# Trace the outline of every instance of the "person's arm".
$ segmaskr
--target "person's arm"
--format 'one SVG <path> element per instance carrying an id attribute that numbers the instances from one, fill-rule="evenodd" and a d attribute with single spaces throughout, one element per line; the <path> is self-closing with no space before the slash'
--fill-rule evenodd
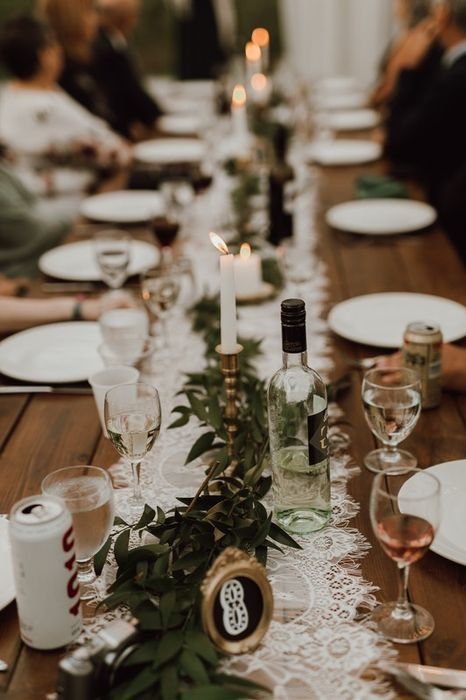
<path id="1" fill-rule="evenodd" d="M 463 393 L 466 392 L 466 348 L 464 348 L 449 344 L 444 344 L 442 350 L 442 380 L 443 386 L 446 390 Z M 390 367 L 398 367 L 402 365 L 402 352 L 397 352 L 389 356 L 381 357 L 378 361 L 377 366 L 381 368 Z"/>
<path id="2" fill-rule="evenodd" d="M 0 332 L 6 332 L 15 331 L 41 324 L 72 320 L 78 320 L 93 321 L 97 320 L 104 310 L 114 308 L 131 306 L 130 300 L 122 295 L 118 298 L 104 297 L 89 299 L 82 301 L 71 297 L 62 297 L 54 299 L 31 299 L 4 297 L 0 297 Z"/>

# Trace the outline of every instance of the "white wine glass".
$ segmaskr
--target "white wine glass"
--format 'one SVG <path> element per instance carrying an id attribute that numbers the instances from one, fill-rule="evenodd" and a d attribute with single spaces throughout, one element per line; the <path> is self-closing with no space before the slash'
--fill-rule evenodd
<path id="1" fill-rule="evenodd" d="M 373 369 L 365 374 L 362 385 L 362 396 L 365 418 L 372 433 L 383 443 L 384 447 L 372 451 L 364 457 L 364 463 L 367 469 L 375 473 L 397 467 L 402 471 L 406 468 L 416 467 L 417 461 L 414 455 L 407 451 L 398 449 L 398 445 L 412 432 L 419 418 L 421 407 L 421 383 L 418 375 L 414 370 L 399 367 L 397 368 Z"/>
<path id="2" fill-rule="evenodd" d="M 144 505 L 144 500 L 141 493 L 140 478 L 140 466 L 143 459 L 151 450 L 160 431 L 161 421 L 161 406 L 158 392 L 155 387 L 142 383 L 136 383 L 117 386 L 109 390 L 105 397 L 104 411 L 106 428 L 110 439 L 117 452 L 130 463 L 133 477 L 133 491 L 129 501 L 129 508 L 133 514 L 140 513 Z"/>
<path id="3" fill-rule="evenodd" d="M 375 477 L 370 498 L 370 518 L 375 535 L 387 555 L 397 564 L 400 575 L 400 588 L 398 600 L 378 605 L 371 615 L 371 619 L 387 639 L 399 643 L 413 643 L 428 638 L 434 629 L 434 621 L 429 612 L 420 606 L 409 602 L 407 590 L 410 565 L 423 557 L 433 540 L 440 523 L 441 513 L 441 484 L 435 476 L 426 471 L 412 468 L 406 470 L 400 475 L 399 468 L 386 470 Z"/>
<path id="4" fill-rule="evenodd" d="M 93 565 L 93 557 L 98 552 L 109 536 L 114 520 L 114 502 L 112 482 L 108 473 L 100 467 L 81 465 L 59 469 L 46 476 L 42 482 L 41 488 L 44 494 L 56 496 L 63 500 L 72 516 L 75 539 L 75 549 L 78 566 L 78 578 L 81 590 L 81 599 L 87 600 L 98 596 L 95 586 L 96 576 Z"/>
<path id="5" fill-rule="evenodd" d="M 131 237 L 123 231 L 117 230 L 107 230 L 97 233 L 94 237 L 94 245 L 96 262 L 100 270 L 103 281 L 113 290 L 120 289 L 127 279 L 130 261 L 131 247 Z"/>
<path id="6" fill-rule="evenodd" d="M 173 308 L 177 302 L 181 291 L 180 274 L 179 268 L 175 265 L 168 264 L 149 269 L 142 273 L 141 280 L 142 297 L 148 308 L 156 318 L 160 321 L 162 328 L 162 351 L 169 355 L 170 347 L 168 320 Z"/>

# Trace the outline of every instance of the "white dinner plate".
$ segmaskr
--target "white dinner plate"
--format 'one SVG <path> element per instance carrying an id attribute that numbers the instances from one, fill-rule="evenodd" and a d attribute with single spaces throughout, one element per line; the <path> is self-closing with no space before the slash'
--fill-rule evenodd
<path id="1" fill-rule="evenodd" d="M 92 240 L 88 240 L 67 244 L 52 249 L 43 254 L 39 260 L 39 268 L 43 273 L 56 278 L 72 281 L 98 281 L 102 279 L 100 270 L 95 259 L 94 245 Z M 160 256 L 158 249 L 154 246 L 146 242 L 133 239 L 131 243 L 129 271 L 129 275 L 139 274 L 144 270 L 157 265 Z"/>
<path id="2" fill-rule="evenodd" d="M 404 331 L 410 322 L 423 321 L 440 325 L 445 342 L 452 342 L 466 336 L 466 309 L 463 305 L 441 297 L 423 294 L 398 292 L 396 293 L 382 293 L 359 296 L 342 302 L 333 307 L 328 317 L 329 326 L 333 332 L 351 341 L 376 347 L 399 349 L 402 344 Z"/>
<path id="3" fill-rule="evenodd" d="M 15 590 L 11 557 L 11 553 L 9 537 L 9 521 L 5 518 L 0 518 L 0 611 L 15 599 Z"/>
<path id="4" fill-rule="evenodd" d="M 439 555 L 458 563 L 466 565 L 466 510 L 464 506 L 466 495 L 466 459 L 442 463 L 425 469 L 441 481 L 441 516 L 440 525 L 434 540 L 430 548 Z M 416 495 L 416 483 L 420 476 L 416 474 L 405 483 L 400 490 L 399 495 L 401 510 L 403 497 L 411 497 Z"/>
<path id="5" fill-rule="evenodd" d="M 98 323 L 88 322 L 66 322 L 39 326 L 17 333 L 0 342 L 0 372 L 7 376 L 27 382 L 52 384 L 57 383 L 85 381 L 92 374 L 102 368 L 102 361 L 97 350 L 102 340 Z"/>
<path id="6" fill-rule="evenodd" d="M 395 199 L 375 199 L 359 200 L 340 204 L 333 207 L 326 213 L 326 220 L 329 225 L 337 229 L 357 234 L 370 235 L 386 235 L 406 233 L 420 230 L 433 224 L 437 217 L 436 211 L 429 205 L 422 202 L 393 198 Z"/>
<path id="7" fill-rule="evenodd" d="M 319 105 L 322 109 L 330 111 L 339 110 L 347 110 L 363 108 L 367 101 L 367 99 L 363 93 L 354 91 L 355 92 L 345 92 L 341 93 L 335 92 L 325 93 L 320 97 Z"/>
<path id="8" fill-rule="evenodd" d="M 369 129 L 374 128 L 379 122 L 379 115 L 375 110 L 367 109 L 354 109 L 356 110 L 338 111 L 330 114 L 328 118 L 328 124 L 331 129 L 338 131 L 349 131 Z"/>
<path id="9" fill-rule="evenodd" d="M 145 163 L 156 164 L 195 163 L 201 161 L 204 155 L 204 144 L 199 139 L 177 138 L 162 138 L 142 142 L 134 145 L 134 155 L 136 159 Z"/>
<path id="10" fill-rule="evenodd" d="M 166 133 L 180 135 L 187 135 L 197 133 L 202 127 L 202 120 L 197 115 L 183 114 L 168 114 L 159 118 L 157 122 L 157 127 L 162 131 Z"/>
<path id="11" fill-rule="evenodd" d="M 162 215 L 164 211 L 163 198 L 159 193 L 153 191 L 133 190 L 125 190 L 99 194 L 87 198 L 81 203 L 80 214 L 95 221 L 114 223 L 142 223 L 153 217 Z"/>
<path id="12" fill-rule="evenodd" d="M 325 166 L 336 166 L 362 164 L 377 160 L 381 157 L 382 149 L 380 145 L 374 142 L 366 140 L 352 140 L 339 139 L 332 141 L 325 141 L 312 143 L 308 145 L 307 154 L 309 159 Z"/>

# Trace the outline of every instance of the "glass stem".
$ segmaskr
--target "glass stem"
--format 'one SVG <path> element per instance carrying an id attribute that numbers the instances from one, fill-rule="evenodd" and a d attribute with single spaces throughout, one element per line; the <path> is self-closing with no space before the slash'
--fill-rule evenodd
<path id="1" fill-rule="evenodd" d="M 163 349 L 168 351 L 170 347 L 169 338 L 168 325 L 166 313 L 162 313 L 160 317 L 162 327 L 163 343 Z"/>
<path id="2" fill-rule="evenodd" d="M 140 483 L 140 472 L 141 462 L 132 462 L 131 464 L 133 480 L 133 496 L 134 500 L 138 501 L 142 500 L 142 497 Z"/>
<path id="3" fill-rule="evenodd" d="M 91 583 L 96 577 L 93 564 L 93 558 L 86 558 L 88 559 L 78 561 L 78 578 L 81 583 Z"/>
<path id="4" fill-rule="evenodd" d="M 399 594 L 395 608 L 392 614 L 396 619 L 410 619 L 413 615 L 408 599 L 408 584 L 410 565 L 408 564 L 402 565 L 398 563 L 398 567 L 400 575 L 400 579 Z"/>

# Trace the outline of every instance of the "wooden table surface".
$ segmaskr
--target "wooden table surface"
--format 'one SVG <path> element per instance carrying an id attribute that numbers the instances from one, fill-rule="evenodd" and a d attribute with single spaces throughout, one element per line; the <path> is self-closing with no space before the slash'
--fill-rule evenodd
<path id="1" fill-rule="evenodd" d="M 354 177 L 361 172 L 375 172 L 382 166 L 367 166 L 362 168 L 331 168 L 321 171 L 320 210 L 318 224 L 321 235 L 321 253 L 328 266 L 331 285 L 331 303 L 365 293 L 399 291 L 433 293 L 466 304 L 466 279 L 464 267 L 442 231 L 436 227 L 425 233 L 378 240 L 330 231 L 322 218 L 328 206 L 354 198 Z M 7 513 L 18 498 L 40 492 L 40 482 L 53 469 L 74 464 L 92 464 L 108 466 L 116 460 L 114 450 L 102 436 L 92 396 L 0 395 L 0 513 Z M 430 552 L 411 571 L 410 596 L 433 613 L 437 627 L 431 637 L 421 645 L 398 646 L 401 660 L 466 669 L 466 568 Z M 31 651 L 20 642 L 15 603 L 0 612 L 0 658 L 7 661 L 10 671 L 0 675 L 0 695 L 15 700 L 37 700 L 54 690 L 59 653 Z M 466 396 L 444 394 L 440 408 L 423 413 L 413 434 L 404 444 L 417 455 L 421 467 L 466 457 Z M 382 551 L 372 535 L 368 513 L 368 499 L 373 475 L 364 469 L 350 483 L 350 491 L 361 505 L 360 513 L 352 523 L 373 543 L 373 547 L 362 562 L 362 574 L 380 588 L 379 599 L 393 600 L 397 593 L 397 579 L 395 566 Z M 363 455 L 375 445 L 363 417 L 360 396 L 360 374 L 355 371 L 352 375 L 352 387 L 340 401 L 349 421 L 355 462 L 362 464 Z M 343 355 L 362 356 L 375 353 L 374 349 L 362 347 L 335 337 L 336 376 L 346 371 Z"/>

